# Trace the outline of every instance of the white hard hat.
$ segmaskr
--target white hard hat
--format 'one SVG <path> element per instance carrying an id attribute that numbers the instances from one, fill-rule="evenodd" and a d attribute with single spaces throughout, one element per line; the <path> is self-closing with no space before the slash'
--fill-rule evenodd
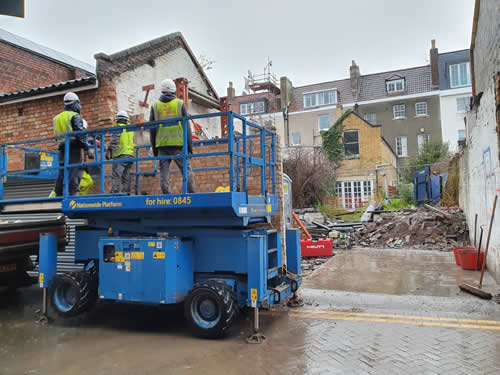
<path id="1" fill-rule="evenodd" d="M 129 116 L 127 112 L 125 111 L 118 111 L 116 116 L 117 120 L 119 118 L 123 118 L 127 120 L 127 121 L 129 120 Z"/>
<path id="2" fill-rule="evenodd" d="M 165 79 L 161 82 L 160 87 L 160 89 L 162 93 L 175 93 L 176 91 L 176 86 L 173 80 L 169 79 Z"/>
<path id="3" fill-rule="evenodd" d="M 64 101 L 65 103 L 68 102 L 79 101 L 79 98 L 75 93 L 71 92 L 67 92 L 64 97 Z"/>

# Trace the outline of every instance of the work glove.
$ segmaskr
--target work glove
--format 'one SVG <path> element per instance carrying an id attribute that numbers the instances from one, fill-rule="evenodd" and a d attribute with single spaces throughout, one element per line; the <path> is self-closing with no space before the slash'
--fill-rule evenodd
<path id="1" fill-rule="evenodd" d="M 93 160 L 95 159 L 94 151 L 91 149 L 89 149 L 85 151 L 85 153 L 88 158 L 88 159 Z"/>

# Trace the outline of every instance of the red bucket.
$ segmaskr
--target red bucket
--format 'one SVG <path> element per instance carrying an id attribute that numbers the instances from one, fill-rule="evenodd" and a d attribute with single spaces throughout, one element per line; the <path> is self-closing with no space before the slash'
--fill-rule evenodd
<path id="1" fill-rule="evenodd" d="M 459 249 L 464 249 L 461 247 L 454 247 L 453 250 L 456 263 L 456 265 L 461 265 L 460 260 L 460 258 L 458 252 Z"/>
<path id="2" fill-rule="evenodd" d="M 465 270 L 481 270 L 484 259 L 484 252 L 481 252 L 479 258 L 479 264 L 477 267 L 477 249 L 469 247 L 470 248 L 458 248 L 458 253 L 461 266 Z"/>

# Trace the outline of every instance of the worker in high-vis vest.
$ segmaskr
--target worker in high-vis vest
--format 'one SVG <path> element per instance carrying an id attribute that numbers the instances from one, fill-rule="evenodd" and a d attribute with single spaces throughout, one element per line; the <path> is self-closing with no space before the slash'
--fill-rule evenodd
<path id="1" fill-rule="evenodd" d="M 176 86 L 173 80 L 166 79 L 161 82 L 160 87 L 162 93 L 158 101 L 152 105 L 150 115 L 150 121 L 159 121 L 174 118 L 189 116 L 185 106 L 184 102 L 176 97 Z M 184 142 L 182 121 L 179 121 L 177 125 L 171 126 L 161 126 L 151 130 L 151 140 L 154 156 L 171 156 L 183 154 L 183 146 Z M 160 181 L 163 194 L 170 194 L 169 175 L 170 159 L 160 160 Z M 195 186 L 193 173 L 189 163 L 186 159 L 188 163 L 188 193 L 195 193 Z M 187 131 L 188 153 L 192 154 L 192 138 L 191 121 L 187 121 Z M 174 159 L 174 160 L 182 174 L 183 168 L 183 159 Z"/>
<path id="2" fill-rule="evenodd" d="M 65 150 L 65 134 L 68 132 L 85 130 L 84 121 L 80 115 L 81 107 L 79 97 L 74 93 L 70 92 L 64 95 L 64 111 L 53 118 L 54 136 L 58 139 L 59 161 L 59 166 L 64 166 Z M 87 137 L 85 134 L 71 137 L 69 145 L 69 164 L 75 164 L 82 163 L 82 151 L 87 152 L 89 145 L 87 141 Z M 68 168 L 68 183 L 69 195 L 76 195 L 79 189 L 80 175 L 81 167 Z M 63 196 L 63 191 L 64 169 L 60 169 L 56 180 L 55 191 L 56 196 Z"/>
<path id="3" fill-rule="evenodd" d="M 121 133 L 114 133 L 111 137 L 110 143 L 106 153 L 106 159 L 119 160 L 122 162 L 112 164 L 112 184 L 111 193 L 130 193 L 131 185 L 130 173 L 133 162 L 129 160 L 135 157 L 134 132 L 123 129 Z M 129 121 L 129 117 L 126 111 L 119 111 L 116 116 L 115 127 L 124 127 L 130 124 Z"/>

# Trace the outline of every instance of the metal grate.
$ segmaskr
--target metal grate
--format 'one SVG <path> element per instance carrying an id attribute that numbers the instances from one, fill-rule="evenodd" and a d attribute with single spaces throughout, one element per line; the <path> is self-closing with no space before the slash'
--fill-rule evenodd
<path id="1" fill-rule="evenodd" d="M 55 180 L 25 179 L 13 179 L 13 181 L 9 179 L 4 185 L 4 194 L 3 199 L 6 200 L 22 199 L 37 198 L 48 197 L 55 185 Z"/>

